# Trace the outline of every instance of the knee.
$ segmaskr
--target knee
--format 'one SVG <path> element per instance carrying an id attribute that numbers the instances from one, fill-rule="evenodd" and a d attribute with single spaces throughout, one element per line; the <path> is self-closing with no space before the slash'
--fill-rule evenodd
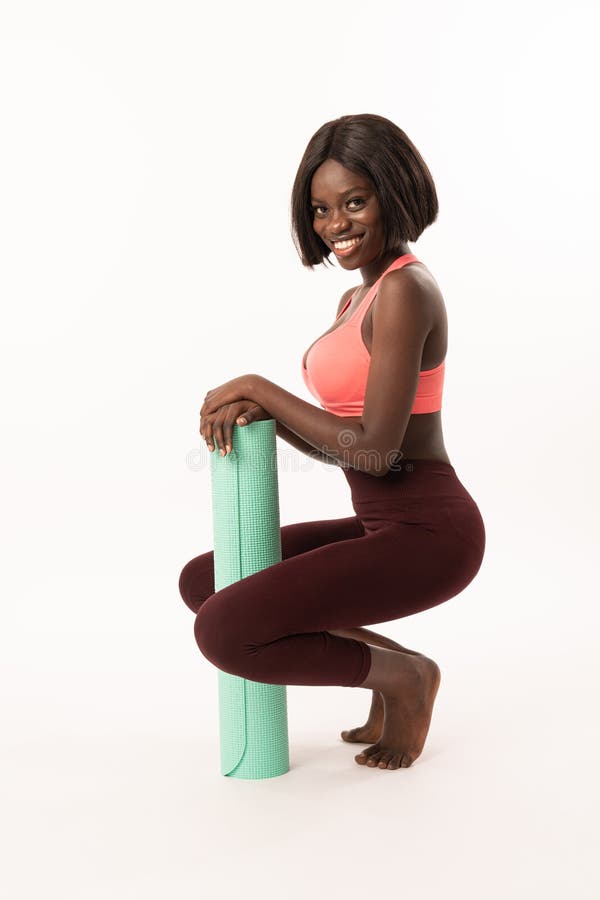
<path id="1" fill-rule="evenodd" d="M 206 565 L 202 566 L 198 564 L 202 557 L 198 557 L 191 560 L 184 566 L 179 575 L 178 586 L 179 592 L 186 605 L 196 614 L 203 603 L 211 593 L 214 593 L 214 582 L 210 573 L 206 569 Z"/>
<path id="2" fill-rule="evenodd" d="M 244 661 L 252 650 L 243 636 L 243 629 L 238 621 L 225 613 L 225 603 L 221 603 L 221 595 L 219 595 L 218 603 L 214 604 L 207 604 L 197 613 L 194 625 L 194 633 L 197 644 L 202 653 L 211 663 L 224 672 L 242 677 L 247 677 L 248 668 Z"/>
<path id="3" fill-rule="evenodd" d="M 188 563 L 183 568 L 179 576 L 178 586 L 179 592 L 183 600 L 192 611 L 197 612 L 198 610 L 198 604 L 196 604 L 192 598 L 192 588 L 190 574 L 190 564 Z"/>

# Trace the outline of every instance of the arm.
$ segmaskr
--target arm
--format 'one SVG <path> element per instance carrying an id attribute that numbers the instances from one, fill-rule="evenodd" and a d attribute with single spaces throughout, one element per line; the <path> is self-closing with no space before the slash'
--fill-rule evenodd
<path id="1" fill-rule="evenodd" d="M 316 459 L 325 463 L 335 465 L 339 465 L 338 461 L 321 452 L 284 426 L 280 421 L 276 421 L 276 434 L 296 449 L 313 459 Z"/>
<path id="2" fill-rule="evenodd" d="M 400 269 L 389 274 L 381 282 L 372 312 L 373 334 L 371 358 L 365 394 L 362 424 L 370 446 L 377 448 L 380 465 L 376 474 L 385 475 L 390 470 L 392 461 L 403 442 L 414 404 L 425 342 L 433 326 L 433 316 L 428 287 L 418 279 L 413 279 L 408 270 Z"/>
<path id="3" fill-rule="evenodd" d="M 287 429 L 327 456 L 339 460 L 339 464 L 382 477 L 389 471 L 391 461 L 401 446 L 414 403 L 418 382 L 423 347 L 431 326 L 431 316 L 426 289 L 400 270 L 389 274 L 381 283 L 373 310 L 373 343 L 362 418 L 340 417 L 306 402 L 261 376 L 252 375 L 251 397 Z"/>
<path id="4" fill-rule="evenodd" d="M 368 471 L 371 461 L 366 453 L 362 425 L 354 418 L 346 419 L 319 408 L 307 402 L 267 379 L 257 375 L 252 375 L 251 398 L 270 413 L 278 424 L 277 429 L 279 434 L 281 424 L 285 430 L 300 439 L 301 445 L 308 444 L 317 454 L 317 459 L 321 455 L 332 458 L 334 463 Z"/>

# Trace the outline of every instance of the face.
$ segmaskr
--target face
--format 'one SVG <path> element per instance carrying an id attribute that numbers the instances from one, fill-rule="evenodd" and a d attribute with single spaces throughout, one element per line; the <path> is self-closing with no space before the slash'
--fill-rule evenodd
<path id="1" fill-rule="evenodd" d="M 329 158 L 315 171 L 311 183 L 311 206 L 314 230 L 336 257 L 343 267 L 351 269 L 364 265 L 376 258 L 382 253 L 385 243 L 385 238 L 380 208 L 374 189 L 367 178 L 348 169 L 335 160 Z M 352 241 L 351 245 L 335 243 L 345 238 Z"/>

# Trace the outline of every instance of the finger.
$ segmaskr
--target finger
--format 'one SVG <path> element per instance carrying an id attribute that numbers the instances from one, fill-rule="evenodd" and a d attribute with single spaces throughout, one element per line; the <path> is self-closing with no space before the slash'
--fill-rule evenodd
<path id="1" fill-rule="evenodd" d="M 210 452 L 214 451 L 214 446 L 212 428 L 212 417 L 203 416 L 201 420 L 200 431 L 203 441 L 204 439 Z"/>
<path id="2" fill-rule="evenodd" d="M 225 450 L 223 436 L 223 424 L 221 411 L 215 416 L 212 427 L 212 432 L 215 446 L 221 455 L 225 455 Z"/>
<path id="3" fill-rule="evenodd" d="M 263 417 L 263 412 L 260 406 L 253 406 L 242 413 L 242 417 L 246 418 L 249 425 L 252 422 Z"/>
<path id="4" fill-rule="evenodd" d="M 233 447 L 233 425 L 235 418 L 235 411 L 236 405 L 231 404 L 227 404 L 220 408 L 215 416 L 212 425 L 212 430 L 216 446 L 219 448 L 220 455 L 224 456 L 231 452 Z"/>
<path id="5" fill-rule="evenodd" d="M 233 446 L 233 426 L 235 419 L 235 407 L 228 409 L 223 422 L 223 434 L 225 445 L 226 453 L 231 453 Z"/>
<path id="6" fill-rule="evenodd" d="M 254 413 L 257 408 L 256 406 L 249 407 L 240 414 L 236 420 L 236 424 L 244 425 L 250 423 L 253 419 Z"/>
<path id="7" fill-rule="evenodd" d="M 236 420 L 236 424 L 240 425 L 244 425 L 249 423 L 252 419 L 252 408 L 248 408 L 239 415 Z"/>

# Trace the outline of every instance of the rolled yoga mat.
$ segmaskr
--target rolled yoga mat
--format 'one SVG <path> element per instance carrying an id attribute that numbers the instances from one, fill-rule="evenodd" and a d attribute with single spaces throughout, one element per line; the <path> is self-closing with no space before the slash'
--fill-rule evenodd
<path id="1" fill-rule="evenodd" d="M 276 419 L 270 419 L 233 427 L 232 451 L 223 458 L 216 448 L 211 454 L 211 479 L 213 518 L 215 592 L 282 560 L 276 453 Z M 221 775 L 246 779 L 260 779 L 278 776 L 289 772 L 289 754 L 286 686 L 250 681 L 218 669 L 221 766 Z"/>

